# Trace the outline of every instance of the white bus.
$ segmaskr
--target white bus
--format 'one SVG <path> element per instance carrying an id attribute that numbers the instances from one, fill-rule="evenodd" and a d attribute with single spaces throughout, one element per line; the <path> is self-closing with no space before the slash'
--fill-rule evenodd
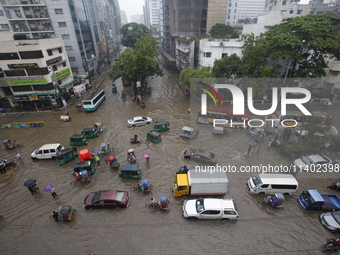
<path id="1" fill-rule="evenodd" d="M 248 180 L 248 187 L 249 191 L 253 194 L 268 194 L 273 195 L 276 193 L 281 193 L 285 195 L 292 195 L 296 194 L 298 187 L 298 183 L 294 176 L 290 174 L 257 174 L 253 176 Z"/>
<path id="2" fill-rule="evenodd" d="M 105 93 L 103 89 L 98 89 L 100 90 L 96 90 L 86 97 L 82 102 L 83 107 L 85 112 L 92 112 L 96 110 L 99 106 L 105 99 L 106 98 Z"/>

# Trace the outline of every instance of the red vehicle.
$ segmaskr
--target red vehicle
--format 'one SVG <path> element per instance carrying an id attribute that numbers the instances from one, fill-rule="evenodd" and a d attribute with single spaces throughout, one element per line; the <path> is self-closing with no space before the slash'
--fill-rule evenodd
<path id="1" fill-rule="evenodd" d="M 185 150 L 183 155 L 185 159 L 193 160 L 199 162 L 211 165 L 215 165 L 217 162 L 217 156 L 213 153 L 209 151 L 205 150 L 197 149 L 187 149 L 189 150 Z"/>
<path id="2" fill-rule="evenodd" d="M 86 160 L 93 160 L 93 156 L 89 150 L 90 149 L 82 149 L 84 150 L 80 150 L 79 153 L 79 161 L 84 162 Z"/>
<path id="3" fill-rule="evenodd" d="M 100 208 L 124 208 L 128 207 L 130 195 L 127 191 L 113 190 L 98 190 L 100 191 L 90 193 L 84 200 L 84 205 L 82 206 L 86 209 L 90 209 L 91 208 L 95 209 Z"/>

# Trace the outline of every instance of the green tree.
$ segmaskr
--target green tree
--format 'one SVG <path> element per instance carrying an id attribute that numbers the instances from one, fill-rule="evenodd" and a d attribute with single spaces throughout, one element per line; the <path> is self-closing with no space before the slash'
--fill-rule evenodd
<path id="1" fill-rule="evenodd" d="M 203 82 L 210 84 L 211 84 L 212 80 L 214 80 L 214 76 L 212 73 L 210 68 L 208 67 L 203 67 L 199 69 L 191 68 L 187 68 L 182 71 L 180 76 L 180 80 L 184 86 L 188 87 L 189 89 L 190 85 L 190 80 L 196 78 L 201 78 Z"/>
<path id="2" fill-rule="evenodd" d="M 324 58 L 325 54 L 330 54 L 339 60 L 340 54 L 340 35 L 338 29 L 340 22 L 340 16 L 332 13 L 320 14 L 302 16 L 284 19 L 280 24 L 275 25 L 259 39 L 258 46 L 264 48 L 266 51 L 265 57 L 276 60 L 287 60 L 289 70 L 288 77 L 318 77 L 325 76 L 325 69 L 327 64 Z"/>
<path id="3" fill-rule="evenodd" d="M 135 43 L 142 37 L 147 36 L 151 36 L 151 30 L 146 27 L 146 26 L 132 22 L 132 23 L 125 24 L 120 30 L 120 32 L 122 36 L 121 41 L 122 45 L 127 47 L 129 48 L 133 48 L 135 47 Z"/>
<path id="4" fill-rule="evenodd" d="M 221 39 L 228 38 L 238 38 L 239 36 L 238 32 L 233 28 L 229 25 L 226 25 L 222 23 L 216 23 L 216 24 L 212 26 L 209 33 L 210 33 L 213 38 L 217 38 Z"/>
<path id="5" fill-rule="evenodd" d="M 267 79 L 251 79 L 247 81 L 246 80 L 247 86 L 248 87 L 252 87 L 252 98 L 255 99 L 261 99 L 265 93 L 266 91 L 267 83 Z"/>
<path id="6" fill-rule="evenodd" d="M 233 54 L 229 56 L 224 56 L 223 58 L 219 60 L 215 60 L 214 65 L 212 69 L 212 74 L 217 78 L 227 78 L 242 77 L 242 71 L 241 73 L 242 66 L 241 59 L 235 54 Z"/>
<path id="7" fill-rule="evenodd" d="M 132 49 L 127 49 L 123 52 L 119 58 L 115 59 L 115 63 L 112 67 L 110 72 L 108 73 L 112 80 L 115 80 L 122 77 L 126 78 L 132 81 L 142 81 L 142 87 L 144 84 L 144 79 L 150 76 L 163 76 L 163 71 L 161 67 L 161 61 L 157 58 L 158 54 L 156 47 L 157 41 L 151 37 L 146 36 L 141 38 L 135 43 L 135 47 Z"/>
<path id="8" fill-rule="evenodd" d="M 268 56 L 267 49 L 261 45 L 262 36 L 260 36 L 260 39 L 255 39 L 254 34 L 247 34 L 243 36 L 244 45 L 243 56 L 241 60 L 242 63 L 240 72 L 242 73 L 244 77 L 255 78 L 266 78 L 275 77 L 274 71 L 274 67 L 267 67 L 268 60 L 267 57 Z"/>

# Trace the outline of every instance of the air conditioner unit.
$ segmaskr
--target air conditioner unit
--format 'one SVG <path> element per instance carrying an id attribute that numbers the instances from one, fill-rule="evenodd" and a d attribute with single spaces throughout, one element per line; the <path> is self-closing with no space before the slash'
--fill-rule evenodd
<path id="1" fill-rule="evenodd" d="M 224 46 L 223 42 L 220 42 L 219 46 L 220 44 L 220 46 Z"/>

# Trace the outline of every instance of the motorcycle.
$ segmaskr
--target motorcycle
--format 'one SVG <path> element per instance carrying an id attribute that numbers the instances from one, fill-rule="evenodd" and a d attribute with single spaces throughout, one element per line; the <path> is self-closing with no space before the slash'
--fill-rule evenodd
<path id="1" fill-rule="evenodd" d="M 138 138 L 135 140 L 134 138 L 130 138 L 130 143 L 133 144 L 137 144 L 141 142 L 139 138 Z"/>
<path id="2" fill-rule="evenodd" d="M 340 191 L 340 185 L 338 184 L 339 182 L 335 183 L 330 184 L 332 185 L 327 186 L 327 188 L 338 191 Z"/>
<path id="3" fill-rule="evenodd" d="M 113 93 L 117 93 L 117 89 L 115 84 L 112 84 L 112 91 Z"/>
<path id="4" fill-rule="evenodd" d="M 323 246 L 323 250 L 321 251 L 325 252 L 327 252 L 331 251 L 329 252 L 338 251 L 336 250 L 340 249 L 340 238 L 331 238 L 327 239 L 326 245 L 325 243 Z"/>
<path id="5" fill-rule="evenodd" d="M 124 90 L 123 91 L 122 89 L 121 94 L 124 99 L 126 96 L 126 94 Z"/>

